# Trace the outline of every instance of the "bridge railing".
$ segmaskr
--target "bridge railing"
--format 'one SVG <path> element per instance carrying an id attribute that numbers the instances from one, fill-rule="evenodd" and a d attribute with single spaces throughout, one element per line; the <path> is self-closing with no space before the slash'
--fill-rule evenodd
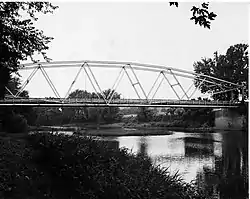
<path id="1" fill-rule="evenodd" d="M 216 101 L 196 100 L 187 100 L 159 99 L 154 99 L 150 101 L 146 99 L 115 99 L 110 102 L 110 104 L 172 104 L 183 105 L 187 104 L 188 105 L 192 104 L 193 105 L 233 105 L 237 104 L 237 102 L 227 101 Z M 72 98 L 68 99 L 58 98 L 25 98 L 27 99 L 21 98 L 17 98 L 19 99 L 11 98 L 13 99 L 8 99 L 0 100 L 0 103 L 29 103 L 45 103 L 43 104 L 50 103 L 78 103 L 86 103 L 107 104 L 105 100 L 101 99 L 89 98 Z"/>

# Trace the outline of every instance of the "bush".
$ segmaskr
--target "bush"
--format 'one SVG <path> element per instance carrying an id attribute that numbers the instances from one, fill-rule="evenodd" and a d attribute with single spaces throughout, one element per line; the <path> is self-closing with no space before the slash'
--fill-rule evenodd
<path id="1" fill-rule="evenodd" d="M 190 194 L 194 197 L 201 198 L 192 186 L 185 183 L 176 176 L 170 176 L 168 171 L 153 167 L 151 161 L 147 157 L 138 155 L 136 156 L 128 153 L 126 149 L 119 150 L 108 147 L 106 143 L 101 141 L 97 141 L 90 138 L 71 137 L 60 135 L 56 136 L 43 134 L 41 135 L 33 135 L 31 139 L 37 154 L 35 160 L 40 166 L 42 171 L 46 171 L 50 176 L 52 181 L 57 183 L 51 188 L 56 191 L 56 197 L 60 198 L 72 196 L 75 198 L 81 197 L 96 198 L 168 198 L 189 198 Z"/>
<path id="2" fill-rule="evenodd" d="M 3 127 L 6 132 L 9 133 L 26 133 L 28 129 L 27 121 L 24 116 L 23 116 L 19 114 L 13 114 L 6 116 L 4 119 L 4 123 Z"/>
<path id="3" fill-rule="evenodd" d="M 0 164 L 0 175 L 1 179 L 0 186 L 0 192 L 4 193 L 4 198 L 101 198 L 166 198 L 170 199 L 187 198 L 203 198 L 194 185 L 184 183 L 177 175 L 171 176 L 168 171 L 152 166 L 150 159 L 142 155 L 132 155 L 125 149 L 117 149 L 111 148 L 104 142 L 85 137 L 85 138 L 74 136 L 43 134 L 29 135 L 27 143 L 9 142 L 1 141 L 0 152 L 5 155 L 4 160 Z"/>

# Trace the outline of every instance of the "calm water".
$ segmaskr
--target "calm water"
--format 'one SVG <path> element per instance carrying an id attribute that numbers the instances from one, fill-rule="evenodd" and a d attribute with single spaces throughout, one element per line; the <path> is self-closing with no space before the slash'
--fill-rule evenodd
<path id="1" fill-rule="evenodd" d="M 213 196 L 212 198 L 227 199 L 243 199 L 248 198 L 248 139 L 247 132 L 232 132 L 200 133 L 196 133 L 174 132 L 170 135 L 158 136 L 133 136 L 111 137 L 100 137 L 104 140 L 113 148 L 120 148 L 124 147 L 129 149 L 133 153 L 140 153 L 146 156 L 149 156 L 154 164 L 166 168 L 173 174 L 178 171 L 182 178 L 187 182 L 195 180 L 200 188 L 206 191 L 208 195 Z M 72 132 L 63 132 L 68 134 L 72 134 Z"/>
<path id="2" fill-rule="evenodd" d="M 136 136 L 110 137 L 101 138 L 108 142 L 112 147 L 119 148 L 125 147 L 129 149 L 134 153 L 140 153 L 149 156 L 155 164 L 165 168 L 169 167 L 170 172 L 174 173 L 178 171 L 186 182 L 196 180 L 201 189 L 205 189 L 209 195 L 213 195 L 216 198 L 230 199 L 231 198 L 236 199 L 247 198 L 248 188 L 247 180 L 248 172 L 248 139 L 245 132 L 220 132 L 203 134 L 199 133 L 190 133 L 174 132 L 170 135 L 160 136 Z"/>

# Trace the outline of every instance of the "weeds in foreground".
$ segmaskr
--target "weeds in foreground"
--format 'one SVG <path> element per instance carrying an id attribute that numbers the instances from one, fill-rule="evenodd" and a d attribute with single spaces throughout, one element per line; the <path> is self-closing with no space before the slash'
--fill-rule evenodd
<path id="1" fill-rule="evenodd" d="M 168 169 L 162 169 L 158 167 L 154 167 L 150 159 L 142 155 L 136 155 L 129 153 L 127 149 L 115 149 L 108 146 L 104 141 L 94 140 L 89 137 L 82 138 L 77 136 L 55 135 L 42 133 L 27 136 L 26 142 L 1 140 L 0 158 L 3 160 L 0 164 L 0 175 L 1 179 L 0 186 L 0 192 L 4 198 L 98 198 L 153 198 L 184 199 L 207 198 L 192 184 L 185 183 L 178 175 L 170 175 Z"/>

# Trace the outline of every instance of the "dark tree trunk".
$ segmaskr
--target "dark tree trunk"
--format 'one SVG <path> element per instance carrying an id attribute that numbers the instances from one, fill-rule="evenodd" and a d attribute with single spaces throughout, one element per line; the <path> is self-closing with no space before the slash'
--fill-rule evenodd
<path id="1" fill-rule="evenodd" d="M 5 95 L 6 92 L 5 85 L 6 87 L 10 79 L 10 70 L 0 65 L 0 99 L 3 99 Z"/>

